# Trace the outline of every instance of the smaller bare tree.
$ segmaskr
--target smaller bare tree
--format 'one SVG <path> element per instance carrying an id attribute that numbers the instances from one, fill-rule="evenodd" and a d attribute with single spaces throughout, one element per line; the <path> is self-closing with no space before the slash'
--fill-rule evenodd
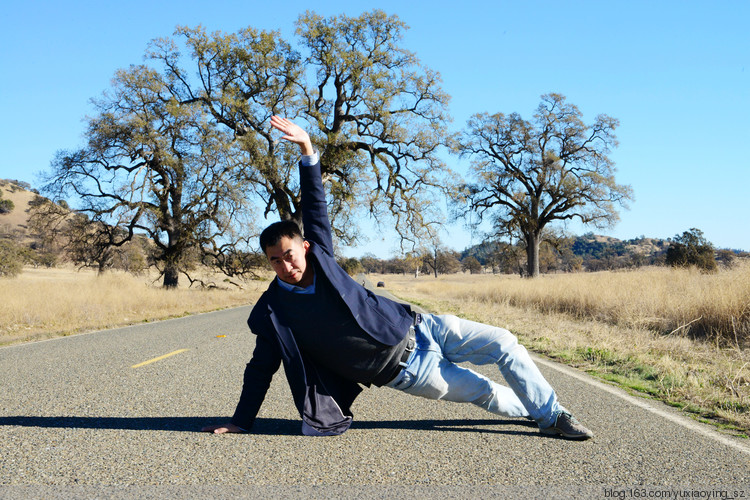
<path id="1" fill-rule="evenodd" d="M 545 94 L 531 123 L 516 113 L 510 115 L 481 113 L 473 116 L 462 136 L 459 148 L 462 155 L 471 158 L 475 183 L 467 185 L 465 192 L 470 206 L 480 217 L 491 216 L 500 236 L 518 236 L 526 245 L 528 274 L 533 277 L 539 275 L 539 251 L 545 227 L 552 222 L 577 219 L 584 224 L 602 228 L 612 226 L 618 219 L 616 205 L 624 205 L 632 196 L 631 187 L 615 183 L 615 167 L 608 155 L 617 144 L 614 132 L 618 124 L 617 120 L 606 115 L 598 115 L 593 124 L 587 125 L 581 120 L 582 113 L 561 94 Z"/>

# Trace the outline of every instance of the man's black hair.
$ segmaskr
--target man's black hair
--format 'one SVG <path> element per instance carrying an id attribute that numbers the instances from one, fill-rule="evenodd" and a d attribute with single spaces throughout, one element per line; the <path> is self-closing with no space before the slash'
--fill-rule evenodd
<path id="1" fill-rule="evenodd" d="M 292 239 L 298 238 L 304 239 L 299 225 L 293 220 L 283 220 L 269 225 L 260 235 L 260 245 L 264 254 L 266 251 L 267 247 L 277 245 L 283 236 Z"/>

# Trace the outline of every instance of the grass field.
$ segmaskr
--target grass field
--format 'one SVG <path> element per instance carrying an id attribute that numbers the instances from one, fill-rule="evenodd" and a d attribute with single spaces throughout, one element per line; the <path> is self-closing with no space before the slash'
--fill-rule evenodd
<path id="1" fill-rule="evenodd" d="M 455 274 L 436 278 L 395 275 L 371 276 L 371 281 L 384 281 L 390 292 L 434 312 L 449 313 L 511 329 L 527 347 L 630 389 L 670 403 L 699 418 L 709 420 L 735 433 L 750 435 L 750 349 L 748 345 L 750 317 L 750 263 L 744 263 L 710 276 L 689 270 L 650 268 L 633 271 L 548 275 L 532 280 L 509 276 Z M 242 290 L 230 286 L 208 290 L 186 288 L 184 284 L 177 290 L 164 291 L 154 277 L 139 277 L 113 271 L 98 277 L 94 272 L 65 269 L 28 269 L 14 279 L 0 279 L 0 344 L 41 339 L 156 320 L 253 303 L 268 285 L 268 280 L 244 282 Z"/>
<path id="2" fill-rule="evenodd" d="M 89 270 L 26 268 L 20 276 L 10 279 L 0 279 L 0 344 L 40 339 L 175 317 L 253 303 L 268 284 L 264 281 L 251 281 L 244 283 L 242 290 L 228 286 L 216 289 L 189 288 L 183 284 L 176 290 L 165 290 L 160 287 L 160 281 L 154 282 L 157 276 L 136 276 L 116 271 L 108 272 L 100 276 Z M 217 279 L 217 284 L 222 285 L 221 279 Z"/>

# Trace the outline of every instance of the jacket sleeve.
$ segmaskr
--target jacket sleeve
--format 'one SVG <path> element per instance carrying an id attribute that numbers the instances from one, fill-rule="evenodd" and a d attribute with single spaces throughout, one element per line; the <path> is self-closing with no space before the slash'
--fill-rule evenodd
<path id="1" fill-rule="evenodd" d="M 329 255 L 333 256 L 333 243 L 330 223 L 328 218 L 326 198 L 322 180 L 320 162 L 310 166 L 303 166 L 300 162 L 300 175 L 302 218 L 305 239 L 319 245 L 323 251 Z"/>
<path id="2" fill-rule="evenodd" d="M 242 392 L 233 417 L 231 423 L 249 431 L 254 422 L 271 382 L 273 376 L 280 366 L 281 358 L 278 347 L 262 335 L 257 335 L 255 348 L 251 359 L 245 368 Z"/>

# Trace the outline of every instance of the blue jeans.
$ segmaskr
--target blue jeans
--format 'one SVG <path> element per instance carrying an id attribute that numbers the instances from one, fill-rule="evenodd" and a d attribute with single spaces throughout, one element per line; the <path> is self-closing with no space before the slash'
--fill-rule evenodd
<path id="1" fill-rule="evenodd" d="M 531 416 L 542 429 L 554 425 L 556 416 L 563 408 L 558 404 L 555 392 L 532 361 L 527 351 L 508 330 L 458 318 L 452 315 L 439 315 L 423 314 L 421 321 L 416 327 L 416 348 L 407 361 L 404 369 L 387 386 L 409 394 L 430 399 L 472 403 L 495 414 L 507 417 L 522 417 Z M 510 388 L 498 384 L 488 378 L 456 363 L 469 362 L 476 365 L 497 364 Z"/>

